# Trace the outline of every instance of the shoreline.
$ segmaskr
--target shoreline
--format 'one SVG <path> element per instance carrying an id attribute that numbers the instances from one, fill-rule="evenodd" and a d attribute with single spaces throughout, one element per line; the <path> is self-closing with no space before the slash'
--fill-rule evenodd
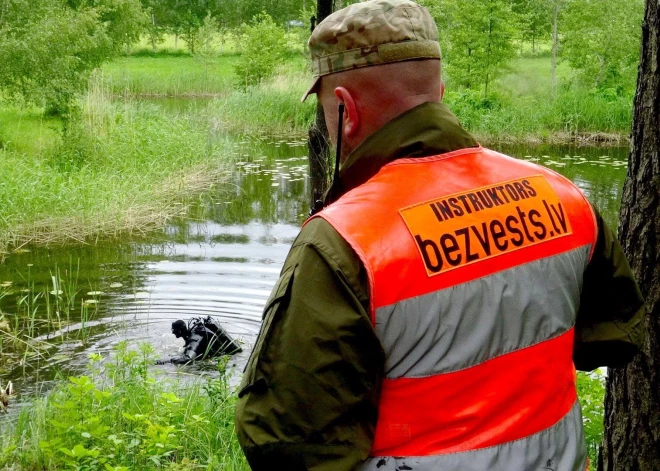
<path id="1" fill-rule="evenodd" d="M 35 247 L 64 246 L 74 244 L 94 244 L 101 241 L 111 241 L 123 237 L 128 237 L 132 240 L 138 240 L 149 237 L 155 232 L 160 231 L 171 219 L 189 216 L 193 199 L 220 185 L 225 185 L 231 172 L 225 160 L 224 166 L 194 166 L 172 174 L 159 184 L 153 201 L 125 208 L 116 208 L 102 215 L 95 221 L 88 221 L 84 216 L 73 216 L 69 215 L 37 219 L 29 223 L 6 229 L 0 236 L 0 261 L 9 254 L 18 253 L 27 246 Z M 556 133 L 546 137 L 530 135 L 525 137 L 516 136 L 484 137 L 474 133 L 477 140 L 491 146 L 504 145 L 517 146 L 575 146 L 579 148 L 597 148 L 610 149 L 629 145 L 629 138 L 617 133 Z M 300 136 L 301 132 L 294 132 Z"/>
<path id="2" fill-rule="evenodd" d="M 547 135 L 529 134 L 520 136 L 503 134 L 497 135 L 488 134 L 476 132 L 471 132 L 477 141 L 487 143 L 488 145 L 497 144 L 528 146 L 542 146 L 546 145 L 557 146 L 565 146 L 569 147 L 574 146 L 578 148 L 606 148 L 627 147 L 630 143 L 630 139 L 629 135 L 622 132 L 580 132 L 576 133 L 568 132 L 555 132 Z"/>
<path id="3" fill-rule="evenodd" d="M 68 215 L 59 217 L 43 218 L 5 230 L 0 236 L 0 264 L 6 256 L 26 250 L 26 247 L 37 247 L 62 246 L 82 244 L 95 244 L 102 241 L 109 241 L 127 237 L 133 241 L 143 239 L 162 229 L 171 219 L 188 217 L 194 199 L 220 185 L 224 185 L 228 179 L 229 171 L 224 167 L 208 168 L 193 167 L 179 174 L 174 174 L 167 178 L 154 193 L 154 200 L 126 208 L 117 208 L 99 216 L 98 220 L 89 221 L 89 215 L 77 216 Z"/>

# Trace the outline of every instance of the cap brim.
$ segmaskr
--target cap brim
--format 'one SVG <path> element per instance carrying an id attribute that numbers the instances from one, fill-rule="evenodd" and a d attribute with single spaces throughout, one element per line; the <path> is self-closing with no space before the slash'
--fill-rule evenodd
<path id="1" fill-rule="evenodd" d="M 316 76 L 318 77 L 314 77 L 314 80 L 312 84 L 306 92 L 301 98 L 301 102 L 303 102 L 307 99 L 310 94 L 315 94 L 317 93 L 321 78 L 320 76 Z"/>

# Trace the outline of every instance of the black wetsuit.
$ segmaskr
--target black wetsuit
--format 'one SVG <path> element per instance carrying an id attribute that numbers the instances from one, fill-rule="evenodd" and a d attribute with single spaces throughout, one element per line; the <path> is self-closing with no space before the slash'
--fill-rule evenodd
<path id="1" fill-rule="evenodd" d="M 191 319 L 187 329 L 176 331 L 173 323 L 173 332 L 178 337 L 182 337 L 185 342 L 183 353 L 166 361 L 161 361 L 157 363 L 163 363 L 170 362 L 176 364 L 185 364 L 196 360 L 214 356 L 229 355 L 240 352 L 241 349 L 237 342 L 232 339 L 222 327 L 209 316 L 206 319 L 196 318 Z"/>

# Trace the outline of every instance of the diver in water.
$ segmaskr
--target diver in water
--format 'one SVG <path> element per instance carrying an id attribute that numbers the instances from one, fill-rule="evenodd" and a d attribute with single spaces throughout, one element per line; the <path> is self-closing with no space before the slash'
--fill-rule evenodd
<path id="1" fill-rule="evenodd" d="M 183 338 L 185 343 L 183 353 L 168 360 L 158 360 L 157 364 L 173 363 L 176 364 L 186 364 L 196 360 L 215 356 L 230 355 L 240 352 L 241 349 L 237 342 L 231 338 L 227 332 L 212 317 L 208 316 L 205 318 L 194 318 L 190 319 L 187 325 L 183 320 L 178 320 L 172 323 L 172 333 L 178 338 Z"/>

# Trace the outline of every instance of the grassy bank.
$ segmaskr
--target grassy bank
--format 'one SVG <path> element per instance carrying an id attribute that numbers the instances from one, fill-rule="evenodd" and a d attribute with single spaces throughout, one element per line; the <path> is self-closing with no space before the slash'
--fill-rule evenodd
<path id="1" fill-rule="evenodd" d="M 550 58 L 521 58 L 513 62 L 509 72 L 495 83 L 492 93 L 485 99 L 482 92 L 453 89 L 449 78 L 445 102 L 456 113 L 463 125 L 485 143 L 512 142 L 596 145 L 625 145 L 629 135 L 632 107 L 632 95 L 610 91 L 589 91 L 570 85 L 573 81 L 571 69 L 564 63 L 557 68 L 557 80 L 560 84 L 554 92 L 551 87 Z M 193 57 L 160 55 L 151 56 L 131 56 L 104 67 L 98 78 L 103 87 L 115 95 L 188 97 L 195 96 L 212 96 L 218 99 L 213 105 L 214 122 L 236 132 L 278 132 L 289 130 L 306 131 L 313 118 L 313 98 L 310 103 L 300 104 L 299 98 L 311 79 L 302 56 L 293 56 L 282 66 L 274 79 L 248 91 L 233 89 L 234 77 L 231 67 L 238 56 L 219 56 L 206 60 Z"/>
<path id="2" fill-rule="evenodd" d="M 533 95 L 515 98 L 504 95 L 485 100 L 467 91 L 447 92 L 445 102 L 457 116 L 463 125 L 483 143 L 526 143 L 531 145 L 540 143 L 590 145 L 627 145 L 631 125 L 632 97 L 621 97 L 609 98 L 596 94 L 573 90 L 560 90 L 554 98 Z"/>
<path id="3" fill-rule="evenodd" d="M 465 127 L 485 143 L 512 142 L 600 145 L 598 144 L 622 145 L 626 143 L 630 130 L 633 94 L 610 90 L 586 90 L 574 85 L 573 73 L 566 63 L 560 63 L 556 71 L 558 85 L 554 91 L 551 86 L 551 63 L 548 57 L 537 58 L 520 58 L 513 62 L 508 73 L 496 82 L 487 98 L 480 92 L 453 88 L 449 77 L 445 102 L 457 115 Z M 216 96 L 216 121 L 234 130 L 251 132 L 258 131 L 276 132 L 286 129 L 307 130 L 313 117 L 312 104 L 300 104 L 299 98 L 311 78 L 303 57 L 295 55 L 282 65 L 275 79 L 247 92 L 236 90 L 232 87 L 234 80 L 232 67 L 238 56 L 219 56 L 203 58 L 158 54 L 150 56 L 130 56 L 105 66 L 97 77 L 103 87 L 115 95 L 188 97 L 193 96 Z"/>
<path id="4" fill-rule="evenodd" d="M 547 57 L 528 57 L 515 60 L 507 74 L 498 79 L 492 88 L 492 92 L 487 99 L 479 92 L 452 89 L 449 79 L 446 102 L 457 115 L 465 127 L 475 134 L 483 142 L 525 142 L 532 144 L 544 142 L 561 144 L 574 142 L 583 145 L 596 145 L 601 144 L 622 145 L 627 142 L 631 126 L 633 98 L 632 93 L 614 90 L 587 90 L 578 86 L 572 69 L 564 62 L 559 63 L 556 72 L 557 85 L 553 91 L 551 84 L 551 59 Z"/>
<path id="5" fill-rule="evenodd" d="M 0 426 L 0 468 L 11 470 L 38 470 L 75 469 L 114 471 L 126 471 L 130 469 L 154 469 L 187 470 L 198 469 L 236 471 L 249 469 L 241 452 L 233 428 L 235 393 L 229 385 L 224 363 L 219 363 L 219 376 L 213 379 L 198 378 L 184 383 L 181 378 L 166 378 L 150 369 L 154 359 L 150 345 L 142 345 L 137 349 L 129 349 L 126 343 L 121 343 L 111 359 L 92 354 L 88 375 L 73 377 L 61 382 L 49 393 L 21 411 L 16 424 Z"/>
<path id="6" fill-rule="evenodd" d="M 215 127 L 241 133 L 258 133 L 277 134 L 292 132 L 299 134 L 307 131 L 313 122 L 316 108 L 315 100 L 311 99 L 301 104 L 300 98 L 309 86 L 309 79 L 302 73 L 290 74 L 279 74 L 272 80 L 259 87 L 251 88 L 245 91 L 235 90 L 211 102 L 206 111 L 209 118 Z"/>
<path id="7" fill-rule="evenodd" d="M 152 227 L 161 227 L 166 220 L 185 211 L 186 202 L 182 195 L 192 195 L 221 180 L 229 163 L 231 146 L 228 140 L 210 136 L 208 126 L 191 117 L 179 115 L 168 116 L 152 105 L 131 102 L 113 103 L 102 90 L 94 89 L 87 95 L 80 118 L 70 122 L 63 140 L 57 137 L 36 152 L 11 143 L 0 150 L 0 170 L 4 183 L 0 188 L 0 206 L 3 210 L 0 220 L 0 251 L 9 246 L 17 247 L 26 243 L 49 243 L 75 240 L 82 241 L 100 235 L 147 231 Z"/>
<path id="8" fill-rule="evenodd" d="M 219 56 L 198 56 L 162 54 L 158 54 L 123 57 L 113 62 L 104 65 L 95 75 L 92 80 L 101 84 L 105 90 L 116 96 L 168 96 L 187 97 L 214 96 L 228 92 L 231 88 L 231 83 L 234 78 L 233 66 L 237 59 L 237 55 Z"/>
<path id="9" fill-rule="evenodd" d="M 240 58 L 238 54 L 216 55 L 199 55 L 160 53 L 125 56 L 105 65 L 95 73 L 92 82 L 115 96 L 152 97 L 203 97 L 226 96 L 234 92 L 237 79 L 234 72 L 234 67 Z M 284 64 L 280 65 L 276 75 L 297 76 L 297 80 L 309 80 L 306 60 L 302 55 L 291 53 Z M 269 80 L 263 86 L 269 87 Z"/>

